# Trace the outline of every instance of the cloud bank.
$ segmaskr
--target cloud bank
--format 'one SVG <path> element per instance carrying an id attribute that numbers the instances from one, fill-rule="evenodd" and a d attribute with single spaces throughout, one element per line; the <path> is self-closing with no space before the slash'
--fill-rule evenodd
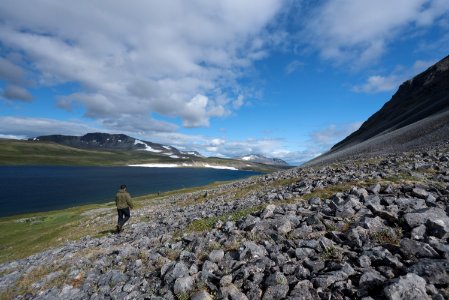
<path id="1" fill-rule="evenodd" d="M 280 9 L 281 2 L 273 0 L 235 1 L 231 0 L 217 2 L 204 0 L 188 1 L 177 0 L 161 1 L 133 1 L 132 5 L 122 1 L 94 2 L 85 0 L 68 2 L 36 0 L 31 7 L 26 0 L 0 3 L 0 40 L 9 55 L 22 53 L 26 60 L 20 65 L 16 65 L 5 57 L 0 60 L 0 76 L 11 84 L 4 91 L 4 98 L 31 101 L 31 96 L 24 85 L 17 84 L 23 77 L 24 69 L 32 70 L 40 86 L 55 86 L 59 84 L 75 82 L 81 86 L 79 92 L 61 96 L 58 106 L 68 110 L 74 105 L 81 104 L 86 110 L 86 116 L 101 121 L 107 126 L 129 126 L 130 120 L 137 119 L 136 129 L 159 130 L 164 126 L 151 118 L 151 113 L 180 118 L 184 127 L 208 126 L 210 118 L 226 116 L 244 103 L 245 92 L 236 83 L 245 68 L 266 55 L 268 32 L 264 29 Z"/>
<path id="2" fill-rule="evenodd" d="M 131 3 L 115 0 L 104 2 L 83 0 L 68 2 L 52 0 L 34 0 L 32 7 L 26 0 L 0 1 L 0 80 L 4 81 L 0 96 L 2 100 L 28 102 L 34 101 L 29 89 L 37 87 L 58 87 L 64 84 L 72 84 L 78 87 L 76 91 L 57 95 L 57 106 L 68 112 L 80 107 L 96 126 L 84 125 L 76 121 L 62 121 L 42 118 L 0 117 L 0 131 L 6 136 L 31 136 L 56 133 L 81 134 L 94 131 L 119 132 L 202 152 L 206 149 L 208 155 L 229 156 L 256 153 L 283 158 L 294 163 L 309 159 L 326 150 L 357 127 L 353 125 L 332 126 L 312 133 L 306 145 L 297 145 L 300 150 L 295 150 L 282 138 L 237 140 L 180 133 L 180 127 L 192 128 L 210 126 L 212 119 L 229 116 L 249 102 L 254 89 L 238 82 L 254 67 L 254 63 L 267 57 L 273 49 L 294 53 L 317 53 L 321 60 L 333 62 L 337 67 L 361 69 L 372 65 L 387 52 L 391 43 L 397 38 L 406 39 L 436 24 L 442 28 L 449 28 L 446 17 L 449 11 L 449 1 L 445 0 L 339 0 L 305 1 L 252 0 L 244 1 L 229 0 L 217 1 L 199 0 L 135 1 Z M 392 71 L 371 73 L 360 83 L 350 86 L 354 92 L 369 93 L 391 91 L 416 71 L 416 66 L 428 66 L 427 62 L 419 61 L 412 68 L 398 67 Z M 307 67 L 304 58 L 292 56 L 284 68 L 284 75 L 293 77 L 294 73 Z M 298 13 L 296 22 L 289 23 L 285 20 L 279 20 L 279 16 L 291 18 L 287 11 Z M 422 49 L 434 49 L 448 41 L 447 33 L 437 46 L 423 45 Z"/>
<path id="3" fill-rule="evenodd" d="M 395 38 L 404 38 L 412 31 L 425 28 L 437 21 L 441 17 L 447 15 L 449 11 L 449 1 L 443 0 L 379 0 L 375 1 L 367 0 L 332 0 L 311 9 L 311 17 L 306 19 L 301 35 L 308 45 L 318 50 L 322 58 L 333 61 L 339 64 L 351 64 L 356 67 L 371 65 L 383 54 L 387 51 L 388 45 Z"/>

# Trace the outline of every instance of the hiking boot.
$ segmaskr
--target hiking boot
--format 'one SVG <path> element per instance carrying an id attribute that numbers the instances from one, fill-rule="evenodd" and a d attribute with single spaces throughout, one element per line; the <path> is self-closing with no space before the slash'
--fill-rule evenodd
<path id="1" fill-rule="evenodd" d="M 122 227 L 120 225 L 116 225 L 116 232 L 119 233 L 121 232 Z"/>

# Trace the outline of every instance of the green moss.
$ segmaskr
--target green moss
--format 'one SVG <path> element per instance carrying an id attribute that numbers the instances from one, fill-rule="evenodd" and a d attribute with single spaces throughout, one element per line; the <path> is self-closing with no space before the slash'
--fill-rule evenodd
<path id="1" fill-rule="evenodd" d="M 414 182 L 421 181 L 417 178 L 416 178 L 409 174 L 404 172 L 401 172 L 397 174 L 396 175 L 385 178 L 385 181 L 394 182 L 392 183 L 397 183 L 410 182 L 410 181 Z"/>
<path id="2" fill-rule="evenodd" d="M 318 197 L 322 199 L 327 199 L 335 194 L 339 192 L 343 192 L 348 190 L 354 185 L 351 183 L 344 183 L 346 184 L 333 185 L 329 185 L 322 189 L 317 189 L 312 192 L 313 193 L 303 195 L 303 197 L 306 201 L 313 198 Z"/>
<path id="3" fill-rule="evenodd" d="M 187 227 L 186 232 L 201 232 L 211 230 L 215 224 L 219 221 L 237 221 L 244 217 L 245 217 L 260 210 L 266 206 L 260 205 L 258 206 L 252 207 L 236 211 L 219 216 L 212 217 L 196 220 L 190 223 Z"/>

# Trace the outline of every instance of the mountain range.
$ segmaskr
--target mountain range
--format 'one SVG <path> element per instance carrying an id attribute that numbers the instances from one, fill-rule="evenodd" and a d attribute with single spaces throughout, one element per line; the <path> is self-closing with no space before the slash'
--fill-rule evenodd
<path id="1" fill-rule="evenodd" d="M 141 140 L 122 134 L 94 133 L 89 133 L 82 136 L 53 135 L 39 136 L 28 140 L 32 141 L 51 142 L 71 147 L 86 149 L 130 150 L 129 151 L 135 150 L 146 151 L 161 155 L 164 155 L 174 159 L 182 158 L 186 159 L 194 157 L 204 157 L 196 151 L 181 151 L 174 147 Z"/>
<path id="2" fill-rule="evenodd" d="M 123 134 L 89 133 L 82 136 L 52 135 L 40 136 L 26 140 L 16 140 L 0 139 L 0 165 L 66 165 L 89 166 L 124 166 L 128 165 L 154 167 L 200 167 L 239 170 L 249 170 L 261 172 L 271 172 L 291 167 L 284 164 L 276 164 L 277 159 L 269 159 L 254 161 L 213 157 L 205 157 L 196 151 L 182 151 L 172 146 L 155 143 L 138 139 Z"/>
<path id="3" fill-rule="evenodd" d="M 146 151 L 176 159 L 204 158 L 205 157 L 196 151 L 182 151 L 174 147 L 137 139 L 131 137 L 123 134 L 93 133 L 89 133 L 82 136 L 53 135 L 39 136 L 34 138 L 30 138 L 29 141 L 51 142 L 71 147 L 86 149 L 95 149 L 100 150 L 107 149 L 111 150 Z M 234 158 L 234 159 L 243 161 L 270 165 L 279 166 L 288 166 L 288 163 L 278 158 L 271 158 L 258 154 L 251 154 Z"/>

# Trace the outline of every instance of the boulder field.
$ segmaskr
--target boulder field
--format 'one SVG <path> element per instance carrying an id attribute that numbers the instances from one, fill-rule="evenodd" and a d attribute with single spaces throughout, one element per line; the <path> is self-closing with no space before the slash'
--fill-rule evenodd
<path id="1" fill-rule="evenodd" d="M 449 145 L 445 143 L 439 146 L 417 151 L 368 157 L 361 160 L 348 160 L 320 166 L 292 169 L 250 178 L 202 191 L 168 196 L 135 211 L 125 231 L 119 234 L 111 233 L 99 238 L 89 236 L 29 257 L 0 265 L 0 292 L 4 298 L 21 299 L 299 299 L 449 299 Z"/>

